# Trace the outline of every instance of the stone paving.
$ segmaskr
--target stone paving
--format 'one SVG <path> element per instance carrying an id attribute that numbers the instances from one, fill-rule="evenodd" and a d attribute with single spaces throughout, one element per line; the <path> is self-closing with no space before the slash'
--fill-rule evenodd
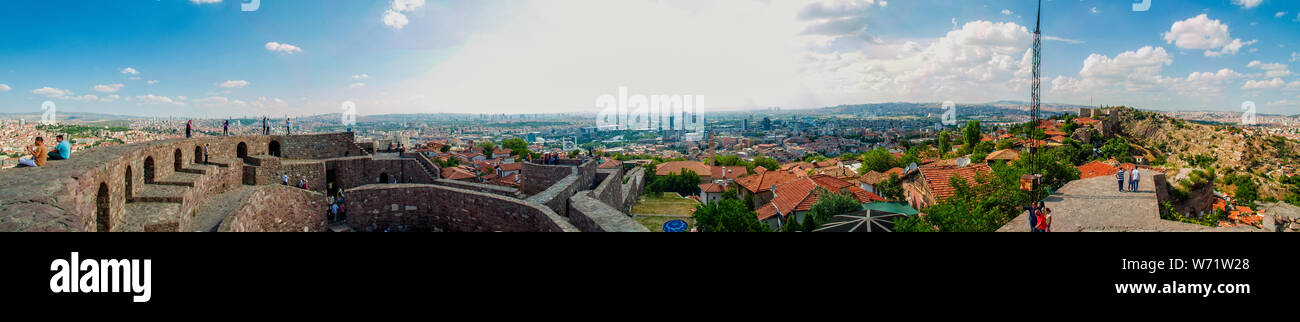
<path id="1" fill-rule="evenodd" d="M 1159 207 L 1152 180 L 1142 180 L 1138 192 L 1119 192 L 1116 178 L 1108 176 L 1072 181 L 1044 200 L 1046 207 L 1053 210 L 1053 232 L 1147 231 L 1249 231 L 1245 229 L 1226 229 L 1162 220 L 1159 215 Z M 1022 214 L 1000 229 L 999 232 L 1029 232 L 1027 211 Z"/>
<path id="2" fill-rule="evenodd" d="M 224 220 L 241 206 L 242 206 L 245 198 L 257 189 L 257 186 L 242 186 L 237 189 L 220 194 L 210 199 L 202 206 L 196 208 L 196 217 L 194 225 L 196 231 L 201 232 L 216 232 Z"/>

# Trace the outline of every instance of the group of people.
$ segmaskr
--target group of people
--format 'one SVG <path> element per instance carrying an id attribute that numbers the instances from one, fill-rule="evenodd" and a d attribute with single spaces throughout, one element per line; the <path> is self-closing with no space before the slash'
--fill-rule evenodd
<path id="1" fill-rule="evenodd" d="M 333 185 L 331 182 L 330 187 L 330 193 L 326 197 L 329 204 L 329 222 L 335 222 L 340 221 L 346 218 L 346 211 L 344 201 L 344 194 L 342 189 L 333 190 Z"/>
<path id="2" fill-rule="evenodd" d="M 303 178 L 300 177 L 297 182 L 297 183 L 293 185 L 294 187 L 306 190 L 310 190 L 308 182 Z M 290 176 L 286 173 L 282 173 L 281 177 L 282 181 L 282 184 L 287 186 L 290 185 Z"/>
<path id="3" fill-rule="evenodd" d="M 1135 167 L 1133 170 L 1129 171 L 1121 169 L 1117 172 L 1116 176 L 1118 183 L 1119 192 L 1124 192 L 1127 183 L 1128 191 L 1133 192 L 1139 191 L 1141 175 L 1141 171 Z"/>
<path id="4" fill-rule="evenodd" d="M 45 144 L 43 137 L 36 137 L 33 144 L 25 147 L 25 150 L 32 156 L 19 159 L 17 167 L 41 167 L 45 165 L 48 160 L 68 160 L 71 156 L 71 148 L 70 143 L 66 140 L 64 135 L 61 134 L 56 136 L 58 142 L 55 147 L 54 151 L 48 151 L 44 144 Z"/>
<path id="5" fill-rule="evenodd" d="M 542 163 L 546 165 L 553 165 L 558 164 L 560 159 L 562 159 L 562 153 L 547 153 L 542 156 Z"/>
<path id="6" fill-rule="evenodd" d="M 1052 218 L 1052 209 L 1046 207 L 1044 202 L 1038 201 L 1022 209 L 1029 211 L 1029 223 L 1031 232 L 1051 232 Z"/>
<path id="7" fill-rule="evenodd" d="M 187 120 L 185 130 L 185 135 L 187 139 L 192 138 L 194 130 L 193 124 L 192 120 Z M 224 120 L 222 130 L 222 136 L 229 136 L 229 124 L 230 126 L 229 120 Z"/>

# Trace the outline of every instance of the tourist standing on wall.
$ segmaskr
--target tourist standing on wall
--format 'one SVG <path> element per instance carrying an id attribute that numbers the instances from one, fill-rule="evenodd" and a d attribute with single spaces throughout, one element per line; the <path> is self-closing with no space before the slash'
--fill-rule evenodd
<path id="1" fill-rule="evenodd" d="M 192 137 L 192 120 L 186 122 L 185 133 L 187 139 Z"/>
<path id="2" fill-rule="evenodd" d="M 203 162 L 205 165 L 209 164 L 209 149 L 210 145 L 209 144 L 205 144 L 203 151 Z"/>
<path id="3" fill-rule="evenodd" d="M 225 120 L 223 123 L 223 136 L 228 136 L 229 132 L 229 120 Z"/>
<path id="4" fill-rule="evenodd" d="M 1130 190 L 1134 192 L 1135 192 L 1139 191 L 1140 183 L 1140 177 L 1141 179 L 1140 170 L 1136 168 L 1133 170 L 1132 177 L 1132 186 Z"/>
<path id="5" fill-rule="evenodd" d="M 268 118 L 264 116 L 263 121 L 263 125 L 262 127 L 263 131 L 263 135 L 269 135 L 269 129 Z"/>
<path id="6" fill-rule="evenodd" d="M 1124 191 L 1126 175 L 1126 170 L 1123 169 L 1119 169 L 1116 176 L 1118 182 L 1118 186 L 1119 192 L 1123 192 Z"/>
<path id="7" fill-rule="evenodd" d="M 286 135 L 290 135 L 291 133 L 291 127 L 290 118 L 288 117 L 286 117 Z"/>

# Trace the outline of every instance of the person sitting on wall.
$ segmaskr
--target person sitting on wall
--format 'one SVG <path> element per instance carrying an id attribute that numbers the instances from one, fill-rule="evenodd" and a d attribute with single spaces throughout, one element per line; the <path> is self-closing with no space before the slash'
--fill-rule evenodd
<path id="1" fill-rule="evenodd" d="M 55 148 L 55 150 L 48 153 L 48 160 L 66 160 L 70 159 L 71 150 L 70 143 L 65 139 L 64 135 L 60 134 L 55 137 L 58 142 Z"/>
<path id="2" fill-rule="evenodd" d="M 34 144 L 25 147 L 27 151 L 33 155 L 29 158 L 20 158 L 18 161 L 18 167 L 39 167 L 44 166 L 48 155 L 44 146 L 44 142 L 43 137 L 35 137 Z"/>

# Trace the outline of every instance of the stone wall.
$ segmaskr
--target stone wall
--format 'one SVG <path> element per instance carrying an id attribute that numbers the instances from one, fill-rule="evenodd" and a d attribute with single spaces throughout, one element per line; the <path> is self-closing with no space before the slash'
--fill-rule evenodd
<path id="1" fill-rule="evenodd" d="M 521 191 L 527 195 L 534 195 L 551 188 L 558 182 L 575 173 L 575 168 L 570 166 L 544 165 L 524 162 L 522 166 L 521 171 Z"/>
<path id="2" fill-rule="evenodd" d="M 326 173 L 322 174 L 322 183 L 327 173 L 333 172 L 337 184 L 345 190 L 372 184 L 380 184 L 380 177 L 387 177 L 388 181 L 381 184 L 390 184 L 393 179 L 397 179 L 402 183 L 408 183 L 429 184 L 433 183 L 438 179 L 432 177 L 419 165 L 415 159 L 375 159 L 368 156 L 362 157 L 349 157 L 324 160 Z"/>
<path id="3" fill-rule="evenodd" d="M 328 205 L 322 194 L 278 185 L 270 185 L 254 188 L 258 189 L 240 200 L 240 205 L 222 223 L 218 231 L 223 232 L 317 232 L 326 230 L 326 213 Z"/>
<path id="4" fill-rule="evenodd" d="M 354 133 L 346 132 L 338 133 L 297 135 L 286 136 L 282 135 L 270 136 L 270 140 L 279 141 L 281 149 L 281 157 L 288 159 L 323 159 L 364 155 L 366 153 L 354 141 Z"/>
<path id="5" fill-rule="evenodd" d="M 396 185 L 370 185 L 348 190 L 346 199 L 347 219 L 349 225 L 362 230 L 404 226 L 413 231 L 435 230 L 440 231 L 468 232 L 504 231 L 509 232 L 540 231 L 544 232 L 579 231 L 574 226 L 551 210 L 536 204 L 491 194 L 434 185 L 400 184 Z"/>
<path id="6" fill-rule="evenodd" d="M 320 193 L 326 193 L 327 189 L 325 171 L 326 169 L 324 161 L 291 161 L 280 164 L 281 172 L 289 176 L 289 184 L 293 186 L 297 185 L 300 179 L 304 180 L 307 183 L 309 190 Z"/>
<path id="7" fill-rule="evenodd" d="M 623 212 L 601 201 L 591 197 L 593 191 L 585 191 L 576 194 L 569 198 L 568 207 L 568 218 L 573 225 L 583 232 L 649 232 L 649 229 L 639 223 Z"/>
<path id="8" fill-rule="evenodd" d="M 580 191 L 586 190 L 584 185 L 581 184 L 580 176 L 572 175 L 561 180 L 546 190 L 527 198 L 527 201 L 542 204 L 561 216 L 567 216 L 568 207 L 567 203 L 569 198 Z"/>
<path id="9" fill-rule="evenodd" d="M 590 191 L 590 197 L 594 198 L 616 209 L 622 209 L 624 201 L 622 185 L 623 171 L 621 167 L 617 169 L 602 169 L 598 171 L 596 178 L 599 179 L 599 183 L 594 189 Z"/>
<path id="10" fill-rule="evenodd" d="M 645 169 L 641 167 L 636 167 L 623 176 L 628 181 L 620 186 L 624 195 L 623 206 L 620 210 L 630 213 L 631 209 L 638 201 L 645 188 Z"/>
<path id="11" fill-rule="evenodd" d="M 442 179 L 438 179 L 431 184 L 473 191 L 494 194 L 514 198 L 520 198 L 520 194 L 518 189 L 502 186 L 467 182 Z"/>

